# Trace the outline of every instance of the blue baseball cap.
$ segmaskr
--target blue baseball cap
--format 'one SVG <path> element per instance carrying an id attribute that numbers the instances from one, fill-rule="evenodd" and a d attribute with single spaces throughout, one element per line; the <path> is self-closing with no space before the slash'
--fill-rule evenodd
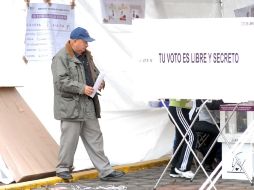
<path id="1" fill-rule="evenodd" d="M 96 39 L 91 38 L 87 30 L 83 28 L 79 27 L 76 28 L 72 31 L 70 35 L 70 39 L 81 39 L 86 41 L 87 42 L 91 42 L 95 40 Z"/>

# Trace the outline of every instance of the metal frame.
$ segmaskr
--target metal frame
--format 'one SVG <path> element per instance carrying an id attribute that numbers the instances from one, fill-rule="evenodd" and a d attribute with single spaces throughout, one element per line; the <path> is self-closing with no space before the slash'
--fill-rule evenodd
<path id="1" fill-rule="evenodd" d="M 201 104 L 200 108 L 192 121 L 190 126 L 188 130 L 186 131 L 185 135 L 182 133 L 179 127 L 165 104 L 163 99 L 160 99 L 164 108 L 166 109 L 176 128 L 180 133 L 183 138 L 172 156 L 170 160 L 157 181 L 153 189 L 155 190 L 156 189 L 171 163 L 182 144 L 185 141 L 191 152 L 198 163 L 199 165 L 195 172 L 194 176 L 193 177 L 190 181 L 194 181 L 193 180 L 200 168 L 202 169 L 207 178 L 200 188 L 200 190 L 203 190 L 206 186 L 208 190 L 209 189 L 213 188 L 216 190 L 215 184 L 219 178 L 222 174 L 221 167 L 222 169 L 222 162 L 220 162 L 216 168 L 214 170 L 209 176 L 203 166 L 203 162 L 207 157 L 217 141 L 217 140 L 221 134 L 224 139 L 228 147 L 232 152 L 232 153 L 237 149 L 239 149 L 238 144 L 240 144 L 239 146 L 243 145 L 243 144 L 246 140 L 245 134 L 247 133 L 249 136 L 248 132 L 249 126 L 247 129 L 241 137 L 242 140 L 235 144 L 235 146 L 231 149 L 228 141 L 222 132 L 232 117 L 240 103 L 236 104 L 231 114 L 227 120 L 224 126 L 220 128 L 216 122 L 214 118 L 207 107 L 206 104 L 209 100 L 202 101 L 202 106 Z M 204 107 L 208 112 L 211 118 L 218 129 L 219 133 L 201 162 L 199 160 L 196 154 L 190 145 L 187 139 L 186 138 L 189 132 L 197 119 L 200 112 Z M 244 172 L 247 178 L 253 186 L 253 182 L 252 180 L 248 175 L 245 169 L 241 166 L 240 161 L 235 154 L 234 158 L 236 159 L 237 164 L 239 164 L 241 168 Z M 253 129 L 250 134 L 250 135 L 254 135 L 254 129 Z M 253 123 L 254 125 L 254 120 Z"/>
<path id="2" fill-rule="evenodd" d="M 252 121 L 251 126 L 248 126 L 244 133 L 240 136 L 239 140 L 235 143 L 234 144 L 232 148 L 231 149 L 229 143 L 227 140 L 223 134 L 224 133 L 222 133 L 225 127 L 235 112 L 240 103 L 238 103 L 234 108 L 230 116 L 227 121 L 226 121 L 224 126 L 220 129 L 220 133 L 216 139 L 216 141 L 220 134 L 221 134 L 224 139 L 225 140 L 230 152 L 233 154 L 235 159 L 236 159 L 236 163 L 240 166 L 251 185 L 253 185 L 253 181 L 251 177 L 249 176 L 248 175 L 245 169 L 240 163 L 240 161 L 238 157 L 234 153 L 234 152 L 239 150 L 248 139 L 253 138 L 254 134 L 254 121 Z M 222 162 L 219 163 L 219 164 L 214 170 L 209 177 L 202 185 L 200 188 L 200 190 L 204 190 L 205 188 L 210 190 L 212 188 L 211 184 L 215 184 L 222 175 Z M 212 182 L 209 186 L 209 181 L 210 183 L 212 180 Z"/>
<path id="3" fill-rule="evenodd" d="M 188 133 L 191 129 L 198 117 L 199 113 L 208 100 L 204 101 L 201 106 L 200 108 L 201 108 L 195 116 L 189 128 L 185 133 L 185 135 L 184 136 L 180 129 L 173 117 L 169 111 L 166 105 L 165 104 L 163 99 L 159 100 L 161 101 L 164 108 L 165 108 L 173 122 L 176 128 L 176 130 L 178 130 L 183 138 L 172 156 L 169 162 L 162 173 L 160 177 L 155 185 L 153 189 L 155 190 L 157 187 L 160 181 L 163 177 L 166 171 L 170 165 L 173 159 L 176 155 L 176 154 L 180 148 L 183 142 L 185 141 L 185 142 L 190 149 L 191 152 L 198 163 L 199 165 L 202 169 L 207 177 L 208 179 L 209 177 L 209 176 L 204 168 L 201 164 L 196 154 L 190 145 L 186 138 L 188 134 Z M 215 185 L 214 188 L 216 189 Z M 212 181 L 211 182 L 212 184 Z"/>

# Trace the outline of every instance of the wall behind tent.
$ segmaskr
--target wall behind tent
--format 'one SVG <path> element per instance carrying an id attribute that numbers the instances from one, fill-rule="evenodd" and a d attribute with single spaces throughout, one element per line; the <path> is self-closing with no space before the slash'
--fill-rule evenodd
<path id="1" fill-rule="evenodd" d="M 89 44 L 89 49 L 91 50 L 98 68 L 106 73 L 106 89 L 102 93 L 101 99 L 102 109 L 102 119 L 100 119 L 101 126 L 104 137 L 105 152 L 113 165 L 118 164 L 122 164 L 146 160 L 155 159 L 167 154 L 171 153 L 174 130 L 165 110 L 160 108 L 150 108 L 147 101 L 137 101 L 132 98 L 133 92 L 141 89 L 134 89 L 127 77 L 121 72 L 115 72 L 131 65 L 132 59 L 132 46 L 136 45 L 131 33 L 132 29 L 132 25 L 118 25 L 102 24 L 101 9 L 99 0 L 90 1 L 76 0 L 75 15 L 75 26 L 81 26 L 87 28 L 92 37 L 97 40 Z M 21 78 L 14 76 L 13 78 L 19 82 L 24 79 L 23 87 L 17 88 L 21 94 L 56 141 L 59 143 L 60 134 L 59 121 L 54 120 L 53 115 L 53 88 L 51 72 L 50 68 L 51 60 L 41 62 L 30 62 L 26 65 Z M 220 5 L 217 0 L 167 0 L 146 0 L 146 18 L 166 18 L 201 17 L 220 17 L 221 10 Z M 77 152 L 75 156 L 75 164 L 76 170 L 93 167 L 80 141 Z M 13 0 L 4 2 L 11 10 L 11 5 L 18 9 L 22 17 L 19 23 L 21 34 L 25 29 L 25 3 L 19 0 Z M 22 55 L 24 48 L 23 39 L 21 35 L 19 41 L 13 41 L 12 45 L 15 44 L 15 49 Z M 52 3 L 63 3 L 68 4 L 70 1 L 56 0 Z M 7 33 L 14 36 L 17 32 L 11 30 Z M 10 61 L 6 59 L 0 63 L 2 66 L 4 62 Z M 18 61 L 11 60 L 11 62 L 16 63 L 21 59 L 17 58 Z M 35 0 L 30 3 L 43 2 Z M 11 54 L 10 50 L 4 51 Z M 4 79 L 10 77 L 5 75 Z M 3 77 L 0 75 L 0 82 Z"/>

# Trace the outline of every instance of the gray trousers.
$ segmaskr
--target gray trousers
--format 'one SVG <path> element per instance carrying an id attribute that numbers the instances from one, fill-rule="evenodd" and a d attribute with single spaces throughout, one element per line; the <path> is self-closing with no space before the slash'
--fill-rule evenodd
<path id="1" fill-rule="evenodd" d="M 60 148 L 58 158 L 59 162 L 56 169 L 57 173 L 65 171 L 70 171 L 73 167 L 74 157 L 80 136 L 82 140 L 88 154 L 94 166 L 99 172 L 100 177 L 104 177 L 111 173 L 113 170 L 107 157 L 105 156 L 103 148 L 103 138 L 98 120 L 99 119 L 90 119 L 81 122 L 79 121 L 61 121 L 61 129 Z"/>

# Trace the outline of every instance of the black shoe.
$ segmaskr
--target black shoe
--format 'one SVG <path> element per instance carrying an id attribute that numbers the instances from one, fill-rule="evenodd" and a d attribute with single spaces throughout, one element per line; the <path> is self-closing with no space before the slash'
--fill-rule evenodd
<path id="1" fill-rule="evenodd" d="M 125 172 L 119 171 L 114 171 L 108 175 L 104 177 L 101 177 L 100 180 L 104 181 L 108 181 L 113 180 L 117 178 L 119 178 L 125 175 Z"/>
<path id="2" fill-rule="evenodd" d="M 69 173 L 71 172 L 66 171 L 62 172 L 56 173 L 56 177 L 57 176 L 65 180 L 67 180 L 72 179 L 72 175 Z"/>
<path id="3" fill-rule="evenodd" d="M 205 164 L 204 168 L 206 171 L 207 172 L 213 172 L 214 169 L 213 169 L 212 165 Z"/>

